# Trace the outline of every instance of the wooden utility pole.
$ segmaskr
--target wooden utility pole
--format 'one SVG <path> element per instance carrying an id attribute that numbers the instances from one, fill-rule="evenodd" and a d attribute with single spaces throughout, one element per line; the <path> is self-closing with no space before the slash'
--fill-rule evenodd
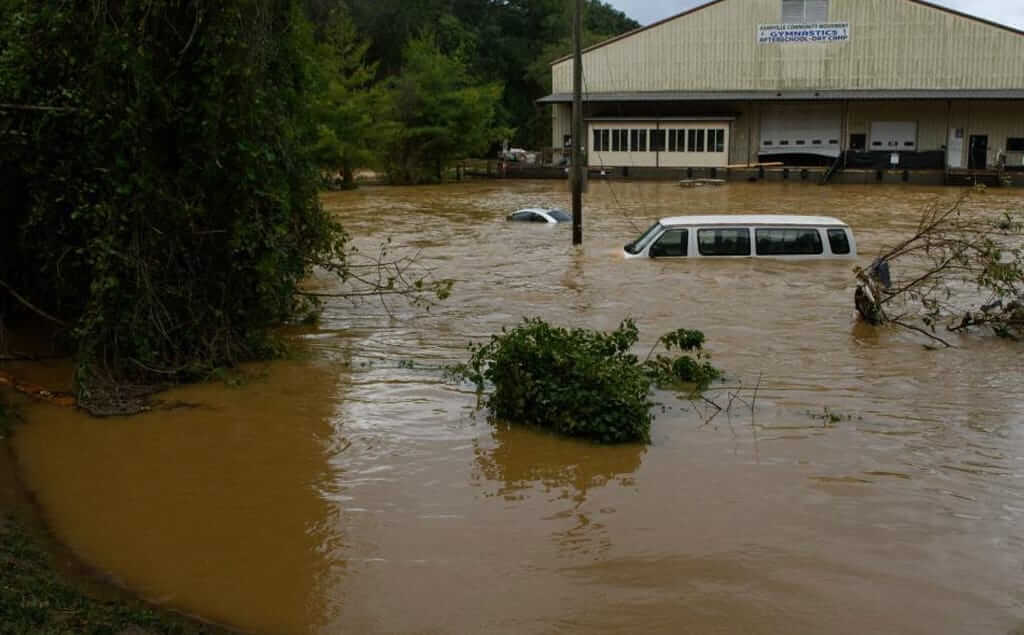
<path id="1" fill-rule="evenodd" d="M 582 245 L 582 195 L 585 167 L 583 163 L 584 125 L 583 119 L 582 88 L 583 69 L 582 64 L 582 30 L 583 0 L 575 0 L 574 24 L 573 29 L 574 51 L 574 89 L 572 151 L 572 201 L 573 223 L 573 245 Z"/>

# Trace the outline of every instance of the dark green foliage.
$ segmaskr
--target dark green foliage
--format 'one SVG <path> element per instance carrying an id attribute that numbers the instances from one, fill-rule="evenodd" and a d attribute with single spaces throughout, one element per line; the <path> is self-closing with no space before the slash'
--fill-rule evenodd
<path id="1" fill-rule="evenodd" d="M 345 235 L 318 205 L 316 168 L 308 153 L 315 139 L 310 112 L 312 33 L 293 0 L 230 0 L 186 3 L 169 0 L 62 2 L 54 0 L 7 0 L 0 21 L 0 101 L 33 107 L 0 110 L 6 133 L 0 133 L 0 181 L 7 191 L 2 217 L 10 229 L 0 234 L 0 276 L 38 306 L 70 325 L 67 335 L 78 347 L 82 381 L 102 375 L 146 381 L 200 377 L 209 369 L 273 351 L 267 329 L 292 317 L 297 307 L 294 292 L 313 261 L 344 258 Z"/>
<path id="2" fill-rule="evenodd" d="M 317 37 L 313 110 L 317 128 L 317 139 L 313 152 L 319 167 L 329 174 L 336 173 L 339 169 L 343 172 L 345 188 L 352 189 L 355 185 L 353 172 L 355 168 L 373 165 L 376 155 L 372 150 L 381 143 L 381 129 L 374 117 L 384 106 L 384 93 L 380 84 L 375 83 L 376 65 L 367 61 L 367 53 L 370 43 L 357 29 L 348 16 L 339 10 L 323 18 Z"/>
<path id="3" fill-rule="evenodd" d="M 561 0 L 444 0 L 348 0 L 354 22 L 371 39 L 370 58 L 380 62 L 381 78 L 398 76 L 404 64 L 403 45 L 426 31 L 434 32 L 440 49 L 447 55 L 462 53 L 472 76 L 503 85 L 504 89 L 497 112 L 496 125 L 516 131 L 511 139 L 514 145 L 538 148 L 551 144 L 548 108 L 538 106 L 535 101 L 549 93 L 550 62 L 569 51 L 565 46 L 571 35 L 571 4 Z M 638 23 L 600 0 L 587 0 L 584 17 L 588 43 L 593 43 L 638 27 Z M 307 0 L 315 14 L 324 14 L 323 5 L 331 0 Z"/>
<path id="4" fill-rule="evenodd" d="M 662 337 L 659 342 L 669 353 L 676 349 L 681 353 L 690 353 L 694 355 L 681 354 L 677 357 L 660 354 L 645 361 L 644 366 L 658 386 L 667 387 L 677 384 L 693 384 L 699 389 L 704 389 L 713 381 L 721 377 L 721 372 L 710 364 L 710 355 L 702 349 L 706 339 L 703 332 L 694 330 L 680 329 Z"/>
<path id="5" fill-rule="evenodd" d="M 449 55 L 442 51 L 434 34 L 427 33 L 412 40 L 407 46 L 402 74 L 389 82 L 389 105 L 387 115 L 390 129 L 385 142 L 385 163 L 392 182 L 403 183 L 417 183 L 443 180 L 444 170 L 453 160 L 481 155 L 504 133 L 494 126 L 496 108 L 502 90 L 499 84 L 481 82 L 470 75 L 467 64 L 460 54 Z"/>
<path id="6" fill-rule="evenodd" d="M 526 319 L 520 326 L 493 337 L 487 345 L 471 345 L 471 361 L 453 370 L 454 376 L 471 380 L 482 392 L 489 383 L 494 387 L 485 404 L 497 419 L 536 425 L 568 435 L 606 443 L 649 441 L 653 402 L 650 398 L 652 386 L 678 383 L 685 378 L 695 377 L 702 383 L 720 374 L 706 362 L 701 348 L 705 337 L 700 332 L 680 330 L 659 341 L 668 347 L 699 353 L 697 362 L 685 355 L 675 359 L 665 356 L 643 363 L 630 351 L 638 340 L 638 329 L 631 320 L 627 320 L 615 331 L 608 333 L 584 329 L 568 329 L 553 327 L 540 319 Z"/>
<path id="7" fill-rule="evenodd" d="M 47 555 L 19 524 L 10 518 L 0 517 L 0 635 L 20 635 L 31 633 L 44 635 L 71 634 L 94 634 L 113 635 L 135 629 L 154 634 L 185 634 L 220 633 L 221 629 L 192 622 L 185 618 L 167 615 L 135 601 L 101 601 L 87 596 L 58 578 Z"/>

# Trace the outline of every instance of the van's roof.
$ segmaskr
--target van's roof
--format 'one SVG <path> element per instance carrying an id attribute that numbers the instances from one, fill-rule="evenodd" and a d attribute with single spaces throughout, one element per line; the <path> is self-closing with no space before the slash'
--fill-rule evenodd
<path id="1" fill-rule="evenodd" d="M 668 217 L 661 219 L 660 223 L 665 226 L 678 225 L 733 225 L 766 226 L 793 225 L 798 226 L 824 226 L 847 227 L 846 223 L 835 218 L 827 217 L 787 215 L 707 215 L 705 216 L 690 216 Z"/>

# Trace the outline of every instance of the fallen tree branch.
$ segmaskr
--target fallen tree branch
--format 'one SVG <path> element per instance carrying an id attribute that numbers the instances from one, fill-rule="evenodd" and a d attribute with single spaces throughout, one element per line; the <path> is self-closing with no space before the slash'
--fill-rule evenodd
<path id="1" fill-rule="evenodd" d="M 0 103 L 0 110 L 38 111 L 39 112 L 78 112 L 82 109 L 69 107 L 47 106 L 32 105 L 18 104 Z"/>
<path id="2" fill-rule="evenodd" d="M 7 290 L 18 302 L 38 315 L 62 327 L 68 327 L 67 323 L 51 315 L 33 304 L 17 292 L 7 283 L 3 280 L 0 280 L 0 286 Z"/>
<path id="3" fill-rule="evenodd" d="M 956 347 L 934 333 L 943 327 L 950 332 L 966 332 L 973 328 L 986 327 L 999 336 L 1015 339 L 1024 337 L 1024 227 L 1009 211 L 998 217 L 984 207 L 967 208 L 966 204 L 971 195 L 969 190 L 951 203 L 934 202 L 925 209 L 913 235 L 881 254 L 867 270 L 856 268 L 857 286 L 854 301 L 861 318 L 874 325 L 892 324 L 922 334 L 948 348 Z"/>
<path id="4" fill-rule="evenodd" d="M 55 391 L 51 391 L 37 385 L 20 381 L 8 373 L 0 371 L 0 386 L 8 386 L 18 392 L 26 395 L 34 399 L 48 402 L 67 407 L 74 407 L 77 403 L 72 395 Z"/>
<path id="5" fill-rule="evenodd" d="M 942 344 L 948 348 L 958 348 L 932 333 L 928 332 L 927 330 L 899 320 L 890 320 L 891 323 L 896 325 L 922 334 Z"/>

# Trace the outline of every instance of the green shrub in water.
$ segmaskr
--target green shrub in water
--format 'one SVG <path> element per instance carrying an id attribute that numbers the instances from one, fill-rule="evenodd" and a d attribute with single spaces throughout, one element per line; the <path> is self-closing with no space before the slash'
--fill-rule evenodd
<path id="1" fill-rule="evenodd" d="M 482 391 L 490 383 L 494 387 L 485 404 L 495 417 L 506 421 L 528 423 L 571 436 L 607 443 L 649 442 L 653 403 L 650 398 L 652 387 L 693 383 L 700 389 L 721 374 L 709 364 L 707 354 L 702 350 L 704 335 L 698 331 L 679 330 L 658 340 L 670 352 L 675 348 L 695 355 L 661 356 L 641 362 L 630 350 L 638 342 L 638 330 L 632 320 L 627 320 L 611 333 L 582 329 L 555 328 L 540 319 L 527 319 L 519 326 L 495 336 L 485 345 L 470 345 L 472 356 L 469 362 L 454 369 L 454 376 L 470 380 Z"/>

